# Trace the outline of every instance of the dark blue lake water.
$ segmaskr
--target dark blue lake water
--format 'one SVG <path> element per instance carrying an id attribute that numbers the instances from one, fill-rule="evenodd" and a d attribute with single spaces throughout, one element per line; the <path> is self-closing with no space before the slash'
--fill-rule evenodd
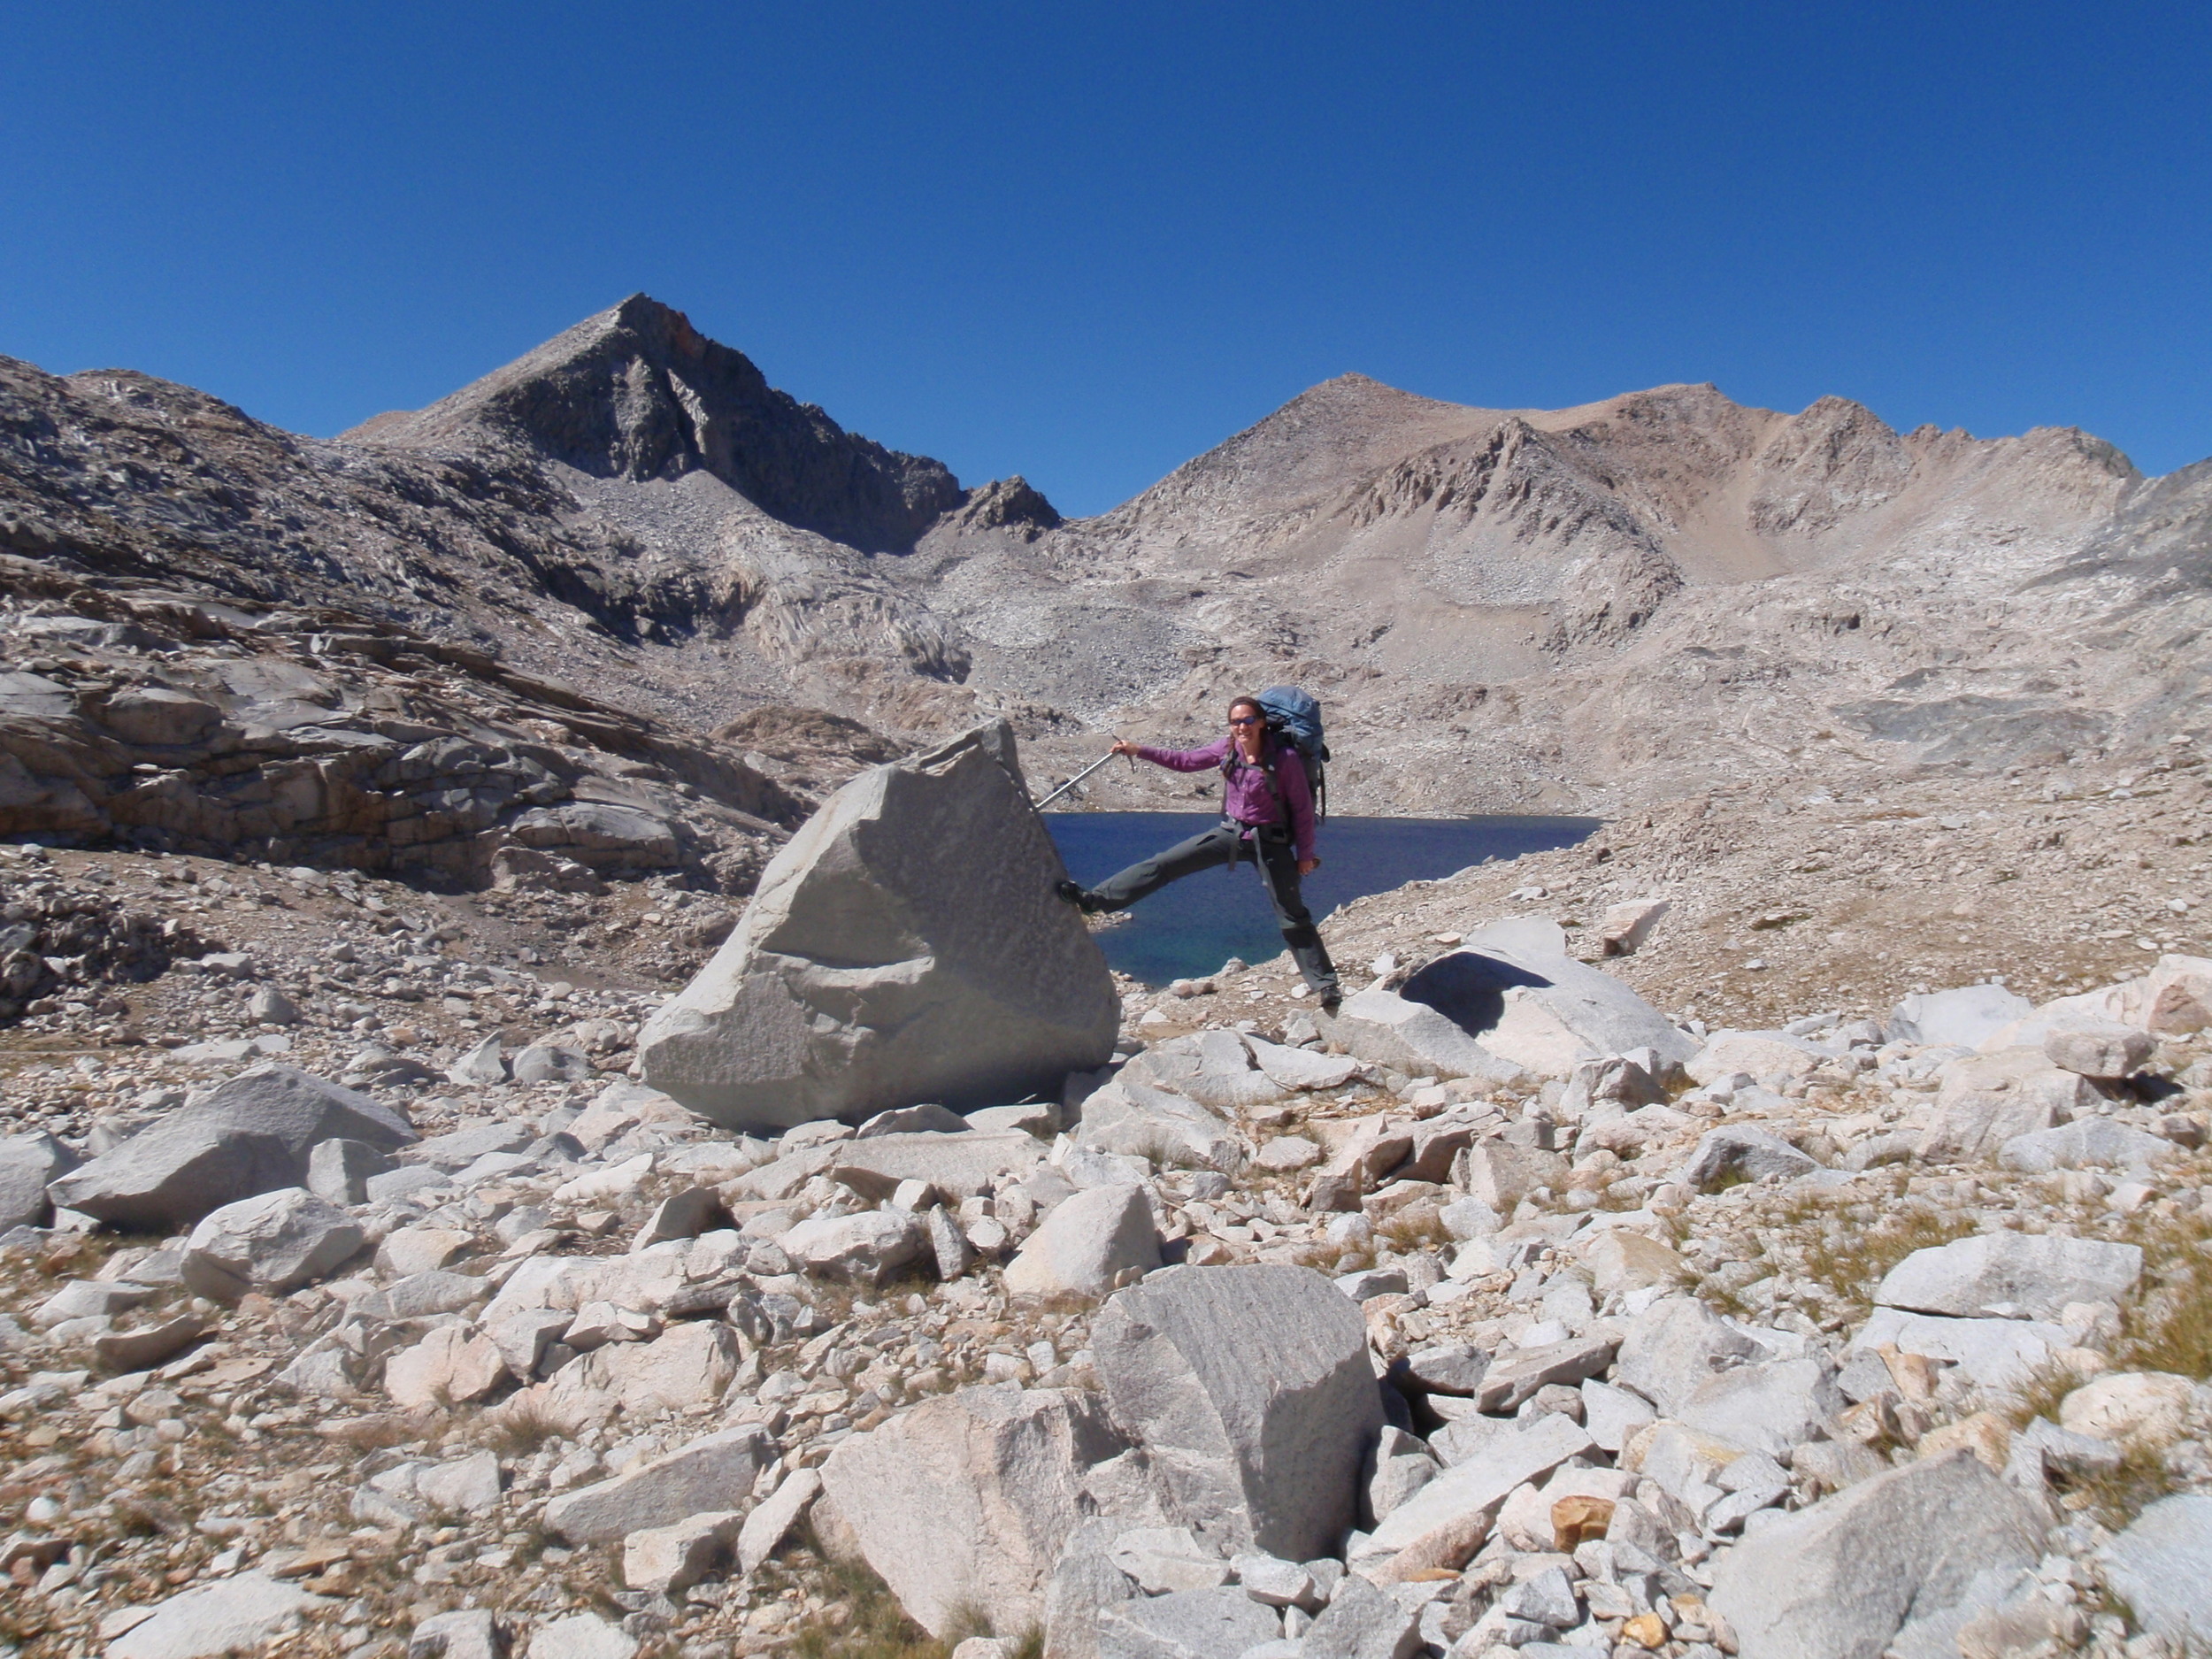
<path id="1" fill-rule="evenodd" d="M 1572 845 L 1595 831 L 1600 820 L 1576 817 L 1492 816 L 1464 818 L 1331 818 L 1319 832 L 1320 868 L 1304 880 L 1304 895 L 1327 940 L 1329 912 L 1355 898 L 1394 888 L 1412 880 L 1441 879 L 1471 864 Z M 1110 964 L 1152 986 L 1211 972 L 1232 955 L 1253 963 L 1278 956 L 1283 948 L 1258 872 L 1247 863 L 1233 870 L 1202 872 L 1153 895 L 1125 913 L 1131 918 L 1097 934 Z M 1216 814 L 1110 813 L 1046 813 L 1052 833 L 1073 879 L 1087 887 L 1219 821 Z"/>

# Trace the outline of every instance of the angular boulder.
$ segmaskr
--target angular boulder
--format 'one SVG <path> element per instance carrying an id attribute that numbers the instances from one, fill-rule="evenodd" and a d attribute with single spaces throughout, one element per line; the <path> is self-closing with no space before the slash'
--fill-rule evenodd
<path id="1" fill-rule="evenodd" d="M 291 1187 L 262 1194 L 212 1210 L 196 1225 L 187 1242 L 180 1270 L 184 1284 L 197 1294 L 218 1301 L 236 1302 L 251 1290 L 280 1294 L 323 1276 L 357 1253 L 365 1242 L 365 1233 L 348 1215 L 303 1188 Z"/>
<path id="2" fill-rule="evenodd" d="M 0 1233 L 19 1225 L 42 1225 L 50 1209 L 47 1186 L 76 1166 L 76 1156 L 50 1134 L 35 1131 L 0 1138 Z"/>
<path id="3" fill-rule="evenodd" d="M 1925 1315 L 1878 1306 L 1846 1349 L 1847 1353 L 1871 1353 L 1890 1343 L 1903 1352 L 1941 1360 L 1956 1366 L 1961 1378 L 1985 1390 L 2018 1391 L 2053 1363 L 2056 1351 L 2072 1343 L 2065 1328 L 2047 1322 L 1978 1317 L 1962 1317 Z"/>
<path id="4" fill-rule="evenodd" d="M 1368 1545 L 1375 1553 L 1392 1555 L 1386 1576 L 1408 1582 L 1418 1574 L 1458 1571 L 1484 1542 L 1504 1502 L 1523 1484 L 1540 1479 L 1570 1458 L 1588 1454 L 1596 1446 L 1587 1431 L 1563 1412 L 1540 1417 L 1525 1425 L 1502 1425 L 1488 1434 L 1473 1452 L 1426 1483 L 1378 1525 Z"/>
<path id="5" fill-rule="evenodd" d="M 1047 1298 L 1063 1295 L 1102 1297 L 1113 1289 L 1118 1277 L 1125 1271 L 1147 1272 L 1160 1265 L 1160 1240 L 1148 1194 L 1141 1185 L 1111 1184 L 1085 1191 L 1058 1204 L 1007 1266 L 1003 1283 L 1013 1294 Z"/>
<path id="6" fill-rule="evenodd" d="M 2006 1231 L 1973 1236 L 1912 1252 L 1883 1279 L 1874 1296 L 1876 1304 L 1926 1314 L 1972 1317 L 2001 1310 L 2001 1317 L 2057 1321 L 2070 1302 L 2117 1302 L 2136 1282 L 2143 1267 L 2143 1251 L 2136 1245 Z"/>
<path id="7" fill-rule="evenodd" d="M 1707 1132 L 1686 1163 L 1671 1179 L 1700 1193 L 1712 1192 L 1732 1176 L 1751 1180 L 1794 1179 L 1818 1167 L 1815 1160 L 1778 1135 L 1749 1125 L 1729 1125 Z"/>
<path id="8" fill-rule="evenodd" d="M 1084 1103 L 1084 1117 L 1073 1137 L 1079 1147 L 1143 1158 L 1163 1166 L 1210 1168 L 1233 1177 L 1241 1171 L 1247 1158 L 1246 1143 L 1233 1126 L 1210 1108 L 1180 1094 L 1153 1087 L 1135 1080 L 1119 1078 L 1094 1092 Z"/>
<path id="9" fill-rule="evenodd" d="M 1114 1422 L 1148 1453 L 1160 1474 L 1170 1519 L 1189 1525 L 1228 1553 L 1258 1550 L 1296 1561 L 1317 1558 L 1335 1550 L 1355 1520 L 1362 1463 L 1383 1422 L 1381 1397 L 1368 1359 L 1365 1321 L 1357 1306 L 1328 1279 L 1307 1268 L 1271 1266 L 1177 1269 L 1114 1294 L 1093 1324 L 1093 1356 Z"/>
<path id="10" fill-rule="evenodd" d="M 1494 1056 L 1444 1011 L 1384 988 L 1369 987 L 1347 999 L 1333 1016 L 1320 1016 L 1321 1029 L 1357 1059 L 1411 1074 L 1450 1078 L 1473 1077 L 1494 1082 L 1510 1081 L 1522 1069 Z"/>
<path id="11" fill-rule="evenodd" d="M 880 1210 L 841 1216 L 819 1216 L 801 1223 L 777 1237 L 775 1243 L 802 1271 L 819 1277 L 873 1287 L 902 1269 L 921 1261 L 930 1248 L 925 1225 L 912 1213 L 894 1210 Z"/>
<path id="12" fill-rule="evenodd" d="M 2016 1135 L 2001 1143 L 1999 1160 L 2012 1169 L 2040 1173 L 2060 1169 L 2112 1168 L 2139 1171 L 2181 1154 L 2181 1148 L 2162 1138 L 2102 1117 L 2091 1117 L 2055 1127 Z"/>
<path id="13" fill-rule="evenodd" d="M 266 1064 L 242 1072 L 106 1153 L 63 1175 L 48 1187 L 54 1202 L 129 1230 L 166 1233 L 189 1227 L 219 1207 L 273 1190 L 303 1185 L 311 1148 L 324 1141 L 346 1138 L 385 1152 L 419 1139 L 405 1117 L 364 1094 L 290 1067 Z"/>
<path id="14" fill-rule="evenodd" d="M 1954 1045 L 1972 1048 L 2005 1026 L 2033 1014 L 2034 1007 L 2024 998 L 1998 985 L 1981 984 L 1936 992 L 1909 995 L 1893 1009 L 1885 1027 L 1888 1040 L 1927 1045 Z"/>
<path id="15" fill-rule="evenodd" d="M 1615 1381 L 1637 1393 L 1670 1416 L 1686 1408 L 1697 1391 L 1719 1373 L 1764 1353 L 1758 1343 L 1725 1322 L 1703 1302 L 1685 1294 L 1660 1298 L 1631 1323 L 1619 1348 Z"/>
<path id="16" fill-rule="evenodd" d="M 1747 1364 L 1721 1372 L 1699 1386 L 1679 1409 L 1679 1420 L 1694 1429 L 1777 1457 L 1828 1432 L 1847 1403 L 1834 1386 L 1832 1371 L 1820 1360 L 1807 1358 Z"/>
<path id="17" fill-rule="evenodd" d="M 2054 1026 L 2046 1032 L 2041 1045 L 2046 1057 L 2057 1067 L 2093 1079 L 2114 1079 L 2128 1077 L 2141 1069 L 2157 1049 L 2156 1041 L 2147 1032 L 2115 1022 L 2080 1020 Z"/>
<path id="18" fill-rule="evenodd" d="M 1778 1031 L 1723 1030 L 1713 1033 L 1686 1066 L 1692 1081 L 1702 1086 L 1731 1075 L 1746 1074 L 1761 1080 L 1801 1079 L 1809 1076 L 1832 1056 L 1809 1041 Z"/>
<path id="19" fill-rule="evenodd" d="M 999 721 L 898 764 L 874 768 L 845 785 L 772 860 L 740 925 L 707 966 L 647 1024 L 638 1043 L 646 1081 L 714 1122 L 740 1130 L 787 1127 L 821 1118 L 858 1123 L 882 1110 L 933 1102 L 957 1108 L 1057 1093 L 1064 1074 L 1103 1065 L 1118 1034 L 1119 1004 L 1109 970 L 1079 912 L 1054 895 L 1065 870 L 1020 775 L 1010 727 Z"/>
<path id="20" fill-rule="evenodd" d="M 1811 1507 L 1772 1522 L 1718 1557 L 1710 1604 L 1732 1624 L 1742 1653 L 1767 1659 L 1875 1659 L 1909 1618 L 1921 1619 L 1962 1601 L 1975 1576 L 1988 1568 L 2032 1567 L 2042 1554 L 2045 1524 L 2029 1500 L 1962 1450 L 1884 1471 Z"/>
<path id="21" fill-rule="evenodd" d="M 941 1637 L 973 1608 L 985 1613 L 996 1629 L 1021 1630 L 1041 1619 L 1045 1583 L 1067 1537 L 1085 1517 L 1082 1480 L 1085 1472 L 1123 1449 L 1093 1397 L 1074 1390 L 1033 1389 L 1010 1384 L 969 1387 L 922 1403 L 873 1429 L 841 1441 L 821 1470 L 824 1493 L 872 1567 L 887 1584 L 909 1615 Z"/>
<path id="22" fill-rule="evenodd" d="M 761 1471 L 776 1455 L 762 1429 L 744 1426 L 704 1436 L 609 1480 L 560 1494 L 546 1505 L 543 1519 L 548 1529 L 573 1544 L 609 1542 L 645 1528 L 664 1525 L 697 1513 L 736 1509 L 746 1502 Z"/>
<path id="23" fill-rule="evenodd" d="M 160 1602 L 150 1616 L 103 1649 L 109 1659 L 185 1659 L 259 1650 L 270 1638 L 297 1624 L 304 1612 L 324 1603 L 321 1598 L 261 1573 L 250 1571 L 182 1591 Z"/>
<path id="24" fill-rule="evenodd" d="M 2155 1034 L 2186 1034 L 2199 1031 L 2212 1024 L 2212 958 L 2177 955 L 2162 955 L 2145 983 L 2142 1025 Z"/>
<path id="25" fill-rule="evenodd" d="M 1916 1151 L 1921 1158 L 1965 1160 L 1992 1156 L 2015 1137 L 2054 1127 L 2098 1108 L 2101 1098 L 2089 1079 L 2051 1064 L 2040 1048 L 2016 1047 L 1963 1056 L 1945 1066 L 1934 1110 Z"/>
<path id="26" fill-rule="evenodd" d="M 2152 1502 L 2101 1553 L 2105 1580 L 2130 1608 L 2141 1629 L 2164 1638 L 2182 1651 L 2212 1640 L 2212 1496 L 2184 1493 Z"/>
<path id="27" fill-rule="evenodd" d="M 1044 1160 L 1046 1148 L 1033 1136 L 1018 1131 L 969 1130 L 964 1125 L 962 1133 L 893 1133 L 839 1143 L 827 1170 L 830 1177 L 874 1202 L 892 1197 L 902 1184 L 910 1180 L 925 1181 L 949 1202 L 990 1194 L 1008 1175 L 1018 1177 Z"/>
<path id="28" fill-rule="evenodd" d="M 1280 1638 L 1281 1617 L 1233 1586 L 1216 1588 L 1185 1590 L 1118 1601 L 1100 1609 L 1096 1647 L 1100 1659 L 1233 1659 Z"/>
<path id="29" fill-rule="evenodd" d="M 1601 919 L 1597 930 L 1603 954 L 1608 956 L 1635 955 L 1664 916 L 1671 910 L 1671 902 L 1662 898 L 1647 898 L 1621 902 L 1610 906 Z"/>

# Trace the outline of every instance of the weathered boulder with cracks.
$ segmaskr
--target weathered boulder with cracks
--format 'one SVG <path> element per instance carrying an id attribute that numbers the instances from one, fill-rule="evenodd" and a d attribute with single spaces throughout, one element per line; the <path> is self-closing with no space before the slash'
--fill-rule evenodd
<path id="1" fill-rule="evenodd" d="M 1078 913 L 1053 893 L 1064 868 L 1022 779 L 1010 727 L 990 724 L 907 761 L 872 769 L 843 787 L 772 861 L 741 924 L 710 963 L 647 1025 L 638 1045 L 647 1080 L 711 1120 L 733 1128 L 780 1128 L 822 1118 L 859 1122 L 879 1111 L 930 1102 L 972 1107 L 1056 1091 L 1065 1073 L 1103 1064 L 1118 1033 L 1119 1002 L 1102 956 Z"/>
<path id="2" fill-rule="evenodd" d="M 1147 1448 L 1159 1472 L 1170 1515 L 1228 1550 L 1261 1550 L 1293 1560 L 1312 1559 L 1333 1550 L 1355 1519 L 1361 1464 L 1382 1424 L 1382 1402 L 1367 1356 L 1365 1324 L 1357 1306 L 1319 1274 L 1296 1266 L 1182 1268 L 1116 1294 L 1100 1315 L 1092 1332 L 1094 1361 L 1114 1421 Z"/>

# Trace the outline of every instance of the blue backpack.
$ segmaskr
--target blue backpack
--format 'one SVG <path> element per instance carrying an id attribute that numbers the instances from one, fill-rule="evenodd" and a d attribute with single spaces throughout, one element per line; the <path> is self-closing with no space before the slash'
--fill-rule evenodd
<path id="1" fill-rule="evenodd" d="M 1316 822 L 1326 819 L 1326 762 L 1332 757 L 1325 739 L 1321 706 L 1316 699 L 1299 687 L 1285 685 L 1267 688 L 1256 696 L 1272 742 L 1286 744 L 1299 751 L 1311 790 Z M 1223 763 L 1225 779 L 1240 764 L 1233 743 Z M 1271 790 L 1274 788 L 1273 768 L 1269 764 L 1266 769 Z"/>

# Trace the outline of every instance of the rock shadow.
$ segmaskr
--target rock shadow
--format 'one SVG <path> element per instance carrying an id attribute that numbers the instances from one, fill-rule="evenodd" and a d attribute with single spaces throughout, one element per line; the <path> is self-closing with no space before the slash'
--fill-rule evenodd
<path id="1" fill-rule="evenodd" d="M 1473 1036 L 1495 1028 L 1502 1018 L 1505 991 L 1516 987 L 1548 987 L 1554 981 L 1541 974 L 1502 958 L 1462 949 L 1441 957 L 1417 971 L 1399 988 L 1402 997 L 1432 1008 Z"/>

